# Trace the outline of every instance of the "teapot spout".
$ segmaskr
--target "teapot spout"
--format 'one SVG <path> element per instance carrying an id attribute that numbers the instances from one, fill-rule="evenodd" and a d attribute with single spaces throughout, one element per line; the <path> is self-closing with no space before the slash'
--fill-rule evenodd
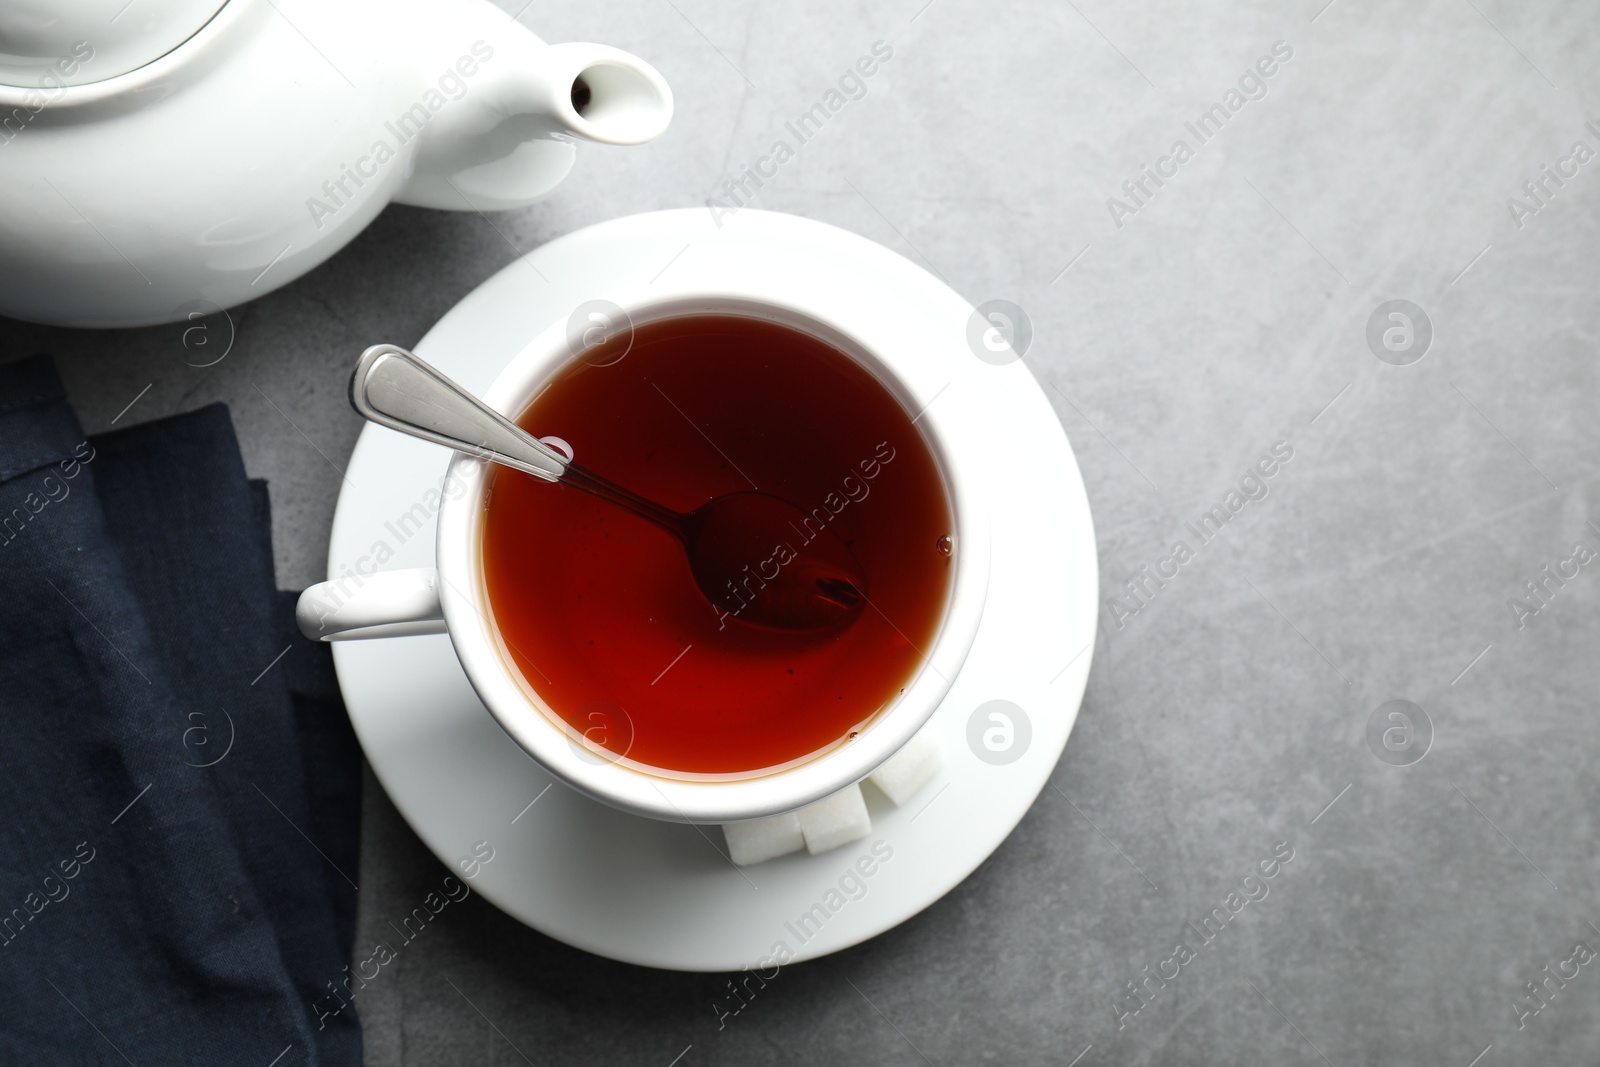
<path id="1" fill-rule="evenodd" d="M 553 66 L 547 73 L 550 113 L 561 122 L 564 131 L 595 142 L 625 146 L 645 143 L 658 137 L 670 123 L 673 107 L 671 89 L 653 66 L 622 50 L 595 44 L 565 44 L 548 46 L 544 53 Z"/>
<path id="2" fill-rule="evenodd" d="M 602 45 L 583 43 L 545 45 L 524 31 L 512 42 L 497 41 L 494 50 L 507 53 L 499 63 L 489 59 L 465 95 L 433 115 L 420 135 L 411 174 L 394 200 L 421 207 L 460 210 L 499 210 L 523 206 L 547 195 L 568 174 L 576 158 L 576 138 L 612 145 L 638 145 L 654 139 L 666 129 L 673 112 L 672 91 L 654 67 L 628 52 Z"/>

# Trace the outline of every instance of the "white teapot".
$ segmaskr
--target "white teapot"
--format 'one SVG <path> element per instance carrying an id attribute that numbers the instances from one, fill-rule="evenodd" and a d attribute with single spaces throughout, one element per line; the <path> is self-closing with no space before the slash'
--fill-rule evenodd
<path id="1" fill-rule="evenodd" d="M 594 44 L 548 45 L 485 0 L 0 0 L 0 314 L 43 323 L 99 328 L 167 323 L 255 298 L 306 273 L 344 246 L 390 202 L 484 212 L 526 205 L 551 191 L 572 169 L 578 138 L 625 146 L 650 141 L 666 128 L 672 113 L 671 92 L 657 70 L 627 52 Z"/>

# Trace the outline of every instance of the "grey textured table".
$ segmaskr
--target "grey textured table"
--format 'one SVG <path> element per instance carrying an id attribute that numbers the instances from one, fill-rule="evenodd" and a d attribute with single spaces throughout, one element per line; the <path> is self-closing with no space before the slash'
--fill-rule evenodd
<path id="1" fill-rule="evenodd" d="M 696 0 L 559 1 L 522 15 L 550 40 L 593 39 L 631 49 L 657 63 L 676 90 L 678 114 L 666 138 L 644 149 L 592 149 L 548 203 L 493 219 L 393 207 L 332 263 L 235 313 L 237 344 L 215 368 L 186 368 L 178 327 L 98 334 L 7 325 L 27 346 L 55 352 L 89 429 L 149 418 L 220 399 L 231 405 L 252 474 L 270 478 L 280 585 L 297 587 L 319 578 L 343 462 L 360 428 L 343 395 L 353 355 L 379 339 L 407 343 L 520 250 L 609 216 L 700 203 L 768 147 L 879 39 L 894 57 L 760 192 L 759 206 L 826 219 L 933 266 L 974 303 L 999 296 L 1026 308 L 1035 336 L 1027 357 L 1075 444 L 1096 517 L 1104 598 L 1087 700 L 1053 784 L 997 854 L 945 900 L 875 942 L 785 972 L 719 1029 L 724 978 L 647 971 L 590 957 L 532 933 L 476 899 L 439 922 L 360 998 L 370 1064 L 733 1063 L 1404 1063 L 1448 1066 L 1593 1061 L 1600 1053 L 1600 983 L 1587 946 L 1600 948 L 1594 729 L 1600 514 L 1590 503 L 1599 435 L 1595 247 L 1600 168 L 1572 146 L 1599 151 L 1600 17 L 1591 3 L 1494 0 L 1300 0 L 1227 6 L 1103 0 L 1003 9 L 969 0 L 754 8 Z M 437 865 L 368 778 L 359 941 L 370 942 L 439 877 Z M 1294 854 L 1269 882 L 1243 881 L 1280 841 Z M 1264 478 L 1249 473 L 1278 443 L 1293 456 Z M 1281 40 L 1270 77 L 1240 79 Z M 1393 298 L 1414 302 L 1404 321 L 1373 313 Z"/>

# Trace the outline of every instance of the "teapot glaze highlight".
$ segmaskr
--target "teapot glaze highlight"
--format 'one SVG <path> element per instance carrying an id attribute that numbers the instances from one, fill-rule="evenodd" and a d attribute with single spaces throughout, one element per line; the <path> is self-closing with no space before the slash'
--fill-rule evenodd
<path id="1" fill-rule="evenodd" d="M 57 0 L 0 0 L 0 314 L 50 324 L 97 327 L 147 326 L 245 302 L 300 277 L 344 246 L 391 201 L 434 208 L 487 212 L 526 205 L 549 193 L 571 171 L 580 139 L 627 146 L 652 140 L 666 128 L 673 108 L 670 90 L 655 68 L 626 52 L 595 44 L 548 45 L 487 0 L 201 0 L 148 7 L 119 0 L 80 0 L 64 15 Z"/>

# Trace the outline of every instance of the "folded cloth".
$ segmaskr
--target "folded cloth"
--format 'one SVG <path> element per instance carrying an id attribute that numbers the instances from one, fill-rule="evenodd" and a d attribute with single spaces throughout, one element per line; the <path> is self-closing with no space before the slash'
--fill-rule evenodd
<path id="1" fill-rule="evenodd" d="M 227 410 L 222 405 L 85 439 L 48 360 L 39 357 L 0 369 L 0 1063 L 358 1065 L 362 1049 L 355 1011 L 339 1011 L 354 932 L 360 757 L 339 699 L 326 649 L 293 638 L 292 597 L 275 590 L 265 485 L 247 479 Z"/>

